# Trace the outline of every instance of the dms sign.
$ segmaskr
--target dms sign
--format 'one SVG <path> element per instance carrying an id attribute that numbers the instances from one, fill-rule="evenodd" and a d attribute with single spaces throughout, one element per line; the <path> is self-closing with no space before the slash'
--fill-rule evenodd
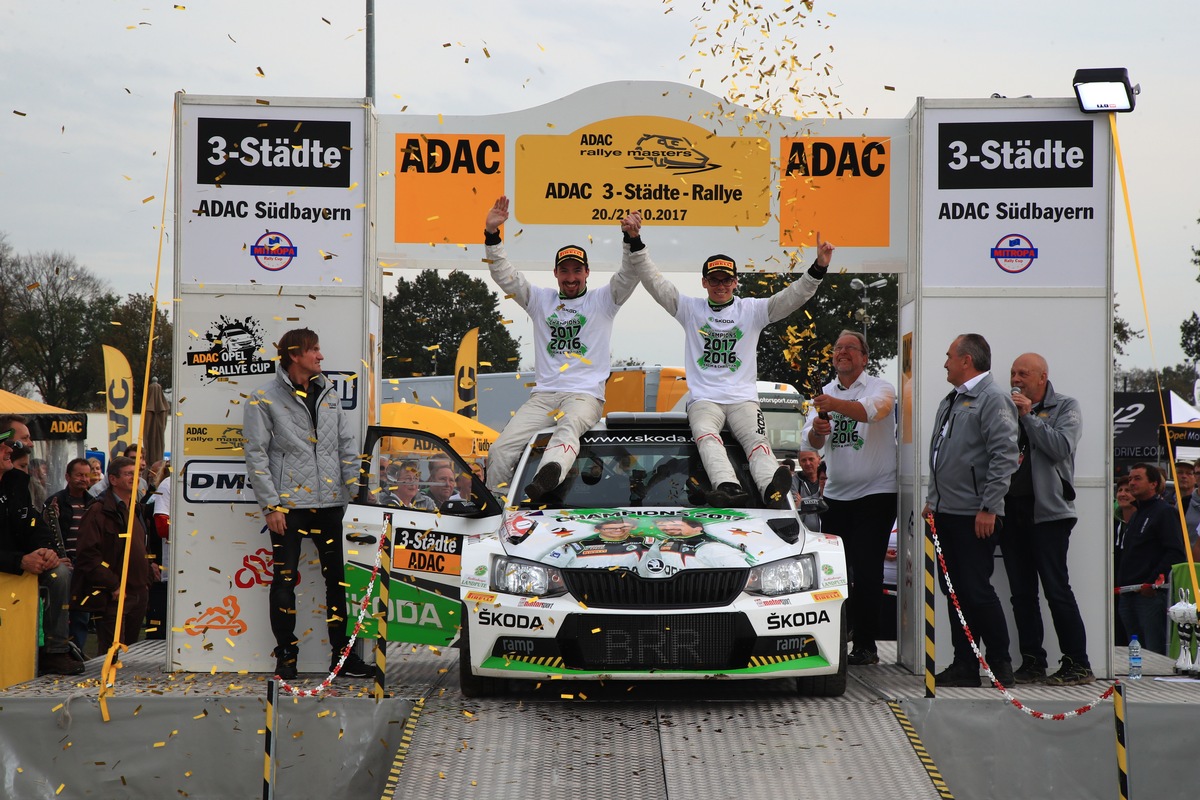
<path id="1" fill-rule="evenodd" d="M 253 491 L 246 474 L 246 466 L 244 461 L 225 460 L 193 460 L 186 463 L 184 473 L 184 499 L 190 503 L 233 503 L 252 504 L 256 503 Z"/>

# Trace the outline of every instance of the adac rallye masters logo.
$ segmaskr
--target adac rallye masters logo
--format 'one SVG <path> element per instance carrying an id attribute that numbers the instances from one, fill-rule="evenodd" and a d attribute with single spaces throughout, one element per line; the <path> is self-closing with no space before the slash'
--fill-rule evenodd
<path id="1" fill-rule="evenodd" d="M 222 316 L 217 321 L 212 323 L 202 338 L 210 347 L 206 350 L 188 351 L 186 365 L 203 367 L 209 382 L 228 377 L 273 374 L 275 370 L 275 360 L 266 357 L 263 348 L 265 335 L 262 325 L 253 317 L 238 319 Z"/>
<path id="2" fill-rule="evenodd" d="M 640 169 L 652 166 L 668 169 L 678 174 L 690 174 L 717 169 L 722 165 L 710 162 L 710 157 L 696 149 L 688 139 L 679 136 L 656 134 L 646 134 L 641 136 L 629 153 L 636 161 L 649 161 L 649 164 L 638 164 L 627 166 L 626 169 Z"/>

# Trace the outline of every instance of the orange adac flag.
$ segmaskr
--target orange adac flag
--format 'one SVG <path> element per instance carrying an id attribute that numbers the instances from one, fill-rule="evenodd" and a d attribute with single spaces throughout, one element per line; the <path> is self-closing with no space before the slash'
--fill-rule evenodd
<path id="1" fill-rule="evenodd" d="M 133 384 L 131 368 L 125 355 L 115 348 L 107 345 L 102 345 L 105 373 L 105 383 L 106 407 L 108 422 L 108 450 L 110 458 L 122 455 L 132 441 Z"/>
<path id="2" fill-rule="evenodd" d="M 464 336 L 460 343 L 456 357 L 454 387 L 454 409 L 456 413 L 471 419 L 478 419 L 477 394 L 478 348 L 478 328 L 471 328 Z"/>

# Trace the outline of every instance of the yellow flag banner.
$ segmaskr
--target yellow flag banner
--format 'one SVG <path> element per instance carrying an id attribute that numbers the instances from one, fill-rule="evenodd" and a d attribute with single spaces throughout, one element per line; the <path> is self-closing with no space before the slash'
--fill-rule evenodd
<path id="1" fill-rule="evenodd" d="M 122 455 L 126 449 L 132 442 L 133 383 L 131 369 L 127 358 L 117 349 L 103 344 L 106 394 L 106 407 L 108 422 L 108 451 L 110 458 Z"/>
<path id="2" fill-rule="evenodd" d="M 478 328 L 472 328 L 464 336 L 460 343 L 456 359 L 454 390 L 454 413 L 476 420 L 478 416 L 477 397 L 478 348 Z"/>

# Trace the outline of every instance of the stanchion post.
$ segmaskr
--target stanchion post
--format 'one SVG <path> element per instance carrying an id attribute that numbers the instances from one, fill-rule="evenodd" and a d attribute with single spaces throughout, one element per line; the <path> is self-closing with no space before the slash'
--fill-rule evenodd
<path id="1" fill-rule="evenodd" d="M 1119 800 L 1128 800 L 1129 794 L 1129 782 L 1127 756 L 1127 746 L 1125 720 L 1124 683 L 1119 681 L 1114 686 L 1114 708 L 1116 735 L 1118 775 L 1118 794 Z"/>
<path id="2" fill-rule="evenodd" d="M 935 678 L 935 647 L 936 611 L 934 588 L 936 577 L 935 554 L 933 540 L 928 523 L 926 523 L 924 541 L 924 578 L 925 686 L 925 698 L 934 698 L 936 693 Z"/>
<path id="3" fill-rule="evenodd" d="M 386 682 L 386 635 L 389 610 L 389 598 L 391 563 L 391 546 L 393 538 L 392 513 L 384 513 L 380 559 L 379 594 L 375 646 L 375 677 L 374 696 L 377 703 L 384 698 Z"/>
<path id="4" fill-rule="evenodd" d="M 266 721 L 264 745 L 264 760 L 263 789 L 262 796 L 263 800 L 271 800 L 273 795 L 275 771 L 274 767 L 275 759 L 275 710 L 278 697 L 278 685 L 275 677 L 270 677 L 267 684 Z"/>

